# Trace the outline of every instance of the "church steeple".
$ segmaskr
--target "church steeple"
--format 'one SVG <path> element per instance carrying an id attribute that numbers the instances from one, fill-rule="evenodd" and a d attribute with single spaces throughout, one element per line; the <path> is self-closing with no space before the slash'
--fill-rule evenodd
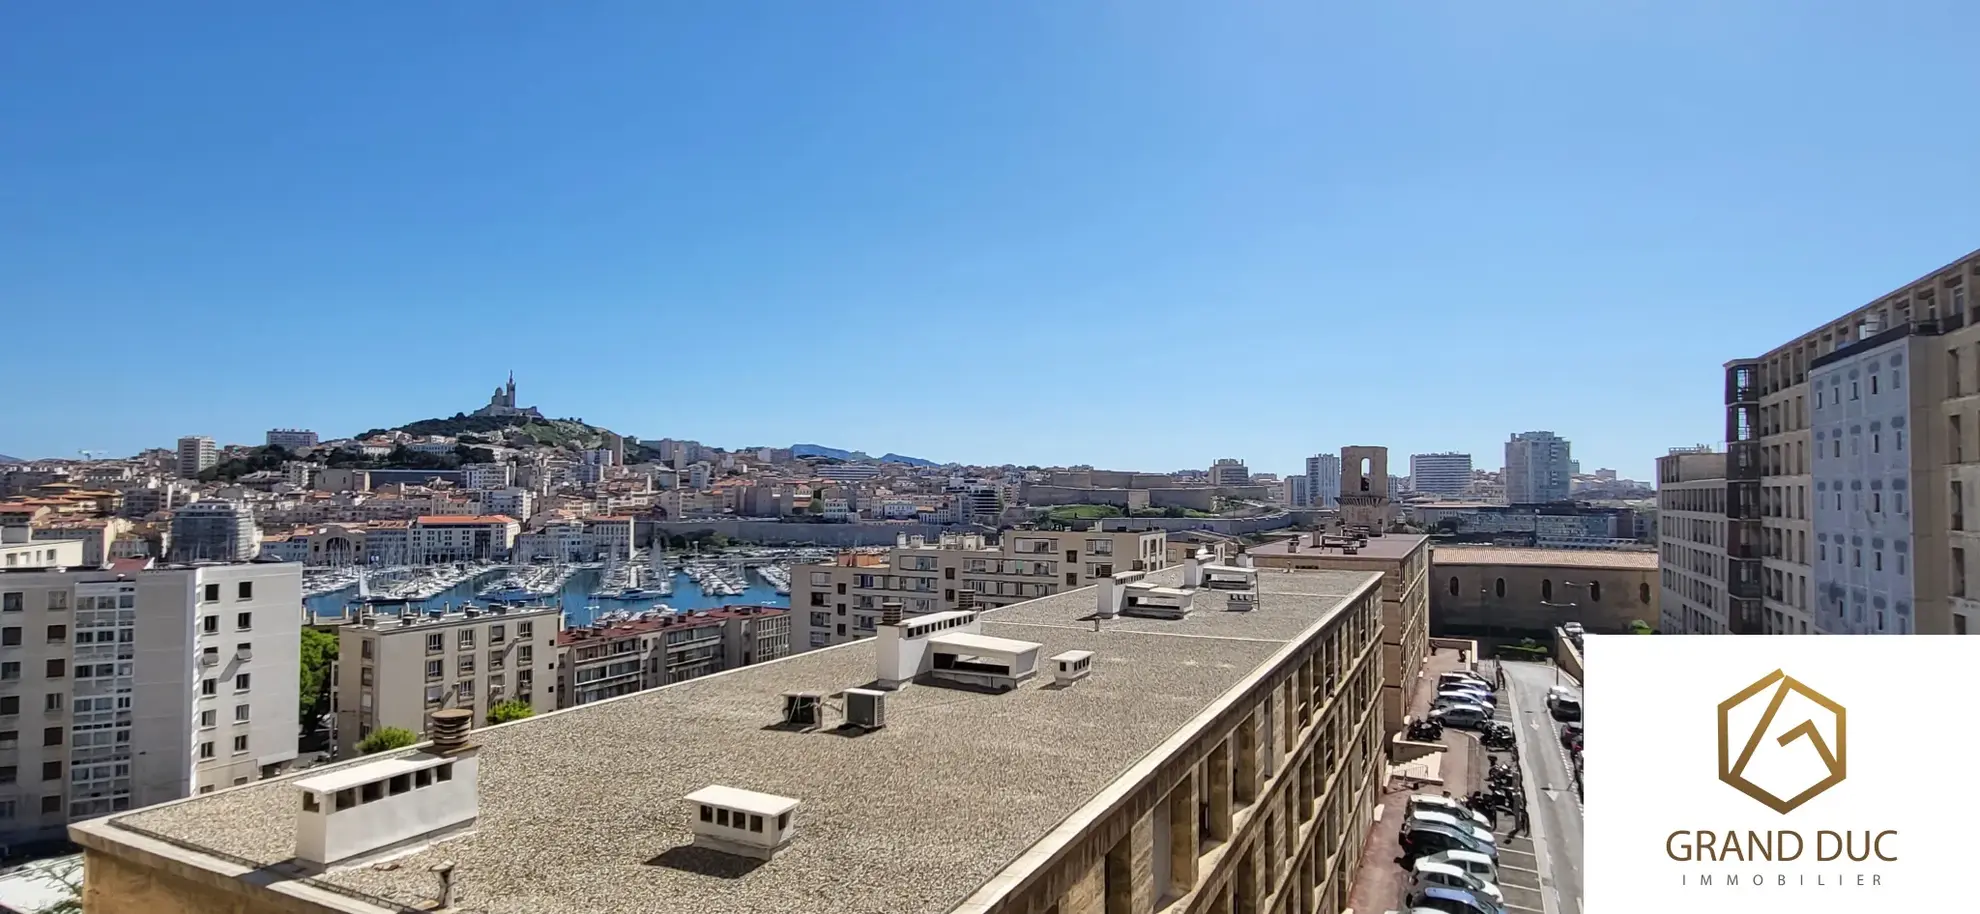
<path id="1" fill-rule="evenodd" d="M 506 406 L 513 408 L 516 406 L 516 387 L 514 379 L 513 369 L 509 373 L 506 389 Z"/>

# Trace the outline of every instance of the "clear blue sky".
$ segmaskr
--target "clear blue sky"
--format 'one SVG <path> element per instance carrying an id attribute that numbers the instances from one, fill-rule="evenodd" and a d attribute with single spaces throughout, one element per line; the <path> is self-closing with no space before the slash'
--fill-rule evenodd
<path id="1" fill-rule="evenodd" d="M 182 433 L 253 442 L 271 425 L 342 434 L 475 407 L 512 367 L 525 403 L 643 437 L 680 436 L 724 446 L 808 442 L 956 460 L 1175 469 L 1230 455 L 1279 473 L 1346 443 L 1471 452 L 1494 468 L 1509 431 L 1548 428 L 1572 439 L 1581 462 L 1644 478 L 1663 449 L 1720 437 L 1720 369 L 1980 246 L 1979 4 L 1968 2 L 1295 2 L 644 3 L 7 3 L 0 24 L 0 452 L 32 457 L 166 445 Z"/>

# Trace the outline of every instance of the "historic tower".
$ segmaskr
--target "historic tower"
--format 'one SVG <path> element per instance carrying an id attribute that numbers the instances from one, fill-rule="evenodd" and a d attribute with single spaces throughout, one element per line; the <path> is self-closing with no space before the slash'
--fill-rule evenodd
<path id="1" fill-rule="evenodd" d="M 1387 448 L 1371 446 L 1347 446 L 1341 452 L 1340 521 L 1346 527 L 1363 527 L 1374 533 L 1385 533 L 1395 520 L 1395 507 L 1390 498 L 1390 484 L 1387 469 Z"/>

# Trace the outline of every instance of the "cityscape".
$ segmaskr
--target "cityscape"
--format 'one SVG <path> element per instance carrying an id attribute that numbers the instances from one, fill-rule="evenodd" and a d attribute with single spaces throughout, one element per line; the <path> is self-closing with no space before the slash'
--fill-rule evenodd
<path id="1" fill-rule="evenodd" d="M 1952 645 L 1980 616 L 1980 378 L 1980 249 L 1939 263 L 1972 243 L 1970 117 L 1891 160 L 1824 130 L 1875 134 L 1956 107 L 1973 73 L 1958 22 L 1905 37 L 1828 10 L 1792 24 L 1735 3 L 1714 12 L 1371 10 L 909 9 L 394 8 L 211 14 L 23 12 L 0 102 L 28 130 L 0 159 L 13 214 L 0 217 L 10 385 L 0 424 L 0 914 L 1629 914 L 1662 875 L 1712 910 L 1823 910 L 1805 875 L 1858 910 L 1900 910 L 1875 866 L 1929 859 L 1917 826 L 1851 821 L 1842 785 L 1887 784 L 1899 717 L 1863 703 L 1840 670 L 1779 660 L 1788 645 Z M 1602 817 L 1623 794 L 1677 823 L 1659 849 Z M 1918 73 L 1835 76 L 1819 62 L 1912 54 Z M 1844 843 L 1803 872 L 1778 842 L 1797 828 Z M 1664 780 L 1714 778 L 1727 803 L 1692 804 Z M 1592 805 L 1584 753 L 1591 701 L 1599 745 Z M 1662 714 L 1664 674 L 1699 693 Z"/>

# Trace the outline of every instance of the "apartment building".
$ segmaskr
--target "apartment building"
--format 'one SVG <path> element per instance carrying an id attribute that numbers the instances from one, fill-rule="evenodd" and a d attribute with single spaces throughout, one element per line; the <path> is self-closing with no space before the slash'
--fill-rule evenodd
<path id="1" fill-rule="evenodd" d="M 509 558 L 520 530 L 520 522 L 505 515 L 423 515 L 416 518 L 407 529 L 411 564 L 421 564 L 505 560 Z"/>
<path id="2" fill-rule="evenodd" d="M 248 505 L 225 499 L 208 499 L 192 503 L 176 510 L 171 519 L 170 558 L 178 562 L 238 562 L 252 560 L 259 553 L 259 533 L 252 510 Z"/>
<path id="3" fill-rule="evenodd" d="M 1314 571 L 1257 574 L 1258 610 L 1198 611 L 1170 621 L 1118 614 L 1095 621 L 1105 589 L 1059 594 L 986 612 L 951 612 L 888 623 L 882 636 L 481 732 L 470 750 L 452 742 L 316 770 L 304 777 L 73 827 L 71 834 L 85 848 L 92 914 L 187 910 L 361 914 L 440 906 L 436 864 L 448 863 L 457 906 L 501 914 L 577 909 L 600 914 L 775 910 L 783 914 L 994 912 L 1339 912 L 1347 907 L 1384 778 L 1379 575 Z M 411 817 L 403 829 L 336 852 L 346 864 L 296 869 L 291 861 L 314 850 L 309 810 L 346 787 L 355 814 Z M 415 782 L 407 795 L 359 786 L 444 764 L 461 799 Z M 1181 569 L 1166 569 L 1139 583 L 1187 593 Z M 365 865 L 388 841 L 397 845 L 391 867 Z M 707 853 L 729 838 L 757 859 Z M 957 677 L 997 680 L 998 689 L 964 690 Z M 621 836 L 622 853 L 600 853 L 598 835 Z"/>
<path id="4" fill-rule="evenodd" d="M 1308 493 L 1311 507 L 1327 509 L 1338 508 L 1342 468 L 1340 456 L 1331 454 L 1317 454 L 1306 459 L 1306 476 L 1308 480 Z"/>
<path id="5" fill-rule="evenodd" d="M 560 632 L 557 639 L 557 706 L 573 707 L 703 676 L 716 672 L 782 658 L 791 652 L 790 611 L 775 607 L 739 606 L 689 613 L 667 614 L 621 622 L 604 622 Z"/>
<path id="6" fill-rule="evenodd" d="M 1572 477 L 1574 473 L 1570 442 L 1549 431 L 1532 431 L 1512 434 L 1505 447 L 1504 480 L 1507 502 L 1514 505 L 1547 504 L 1569 501 Z"/>
<path id="7" fill-rule="evenodd" d="M 125 574 L 104 570 L 16 569 L 0 573 L 0 844 L 16 845 L 61 838 L 67 822 L 160 803 L 276 775 L 297 757 L 300 566 L 291 564 L 235 564 L 167 567 Z M 68 552 L 80 544 L 62 542 L 50 544 Z"/>
<path id="8" fill-rule="evenodd" d="M 1427 454 L 1413 454 L 1410 459 L 1410 490 L 1417 493 L 1445 496 L 1461 496 L 1472 482 L 1473 458 L 1469 453 L 1442 452 Z"/>
<path id="9" fill-rule="evenodd" d="M 831 563 L 794 566 L 792 573 L 792 609 L 805 646 L 815 648 L 873 635 L 881 619 L 882 599 L 900 598 L 911 615 L 968 607 L 995 607 L 1086 586 L 1122 571 L 1157 570 L 1168 565 L 1164 531 L 1046 531 L 1020 528 L 1003 532 L 1000 544 L 990 545 L 981 534 L 944 534 L 935 542 L 903 534 L 884 559 L 870 553 L 844 552 Z"/>
<path id="10" fill-rule="evenodd" d="M 1249 470 L 1242 460 L 1231 458 L 1220 458 L 1215 461 L 1208 471 L 1209 484 L 1213 486 L 1241 487 L 1251 485 L 1251 480 Z"/>
<path id="11" fill-rule="evenodd" d="M 1971 632 L 1979 609 L 1969 589 L 1980 544 L 1969 524 L 1968 502 L 1980 477 L 1980 304 L 1971 289 L 1980 279 L 1980 252 L 1974 252 L 1790 340 L 1765 355 L 1726 363 L 1728 541 L 1753 546 L 1754 559 L 1730 558 L 1728 629 L 1735 633 L 1870 632 L 1942 634 Z"/>
<path id="12" fill-rule="evenodd" d="M 339 750 L 342 755 L 354 754 L 357 744 L 377 728 L 392 726 L 425 735 L 431 712 L 455 708 L 471 710 L 475 726 L 485 722 L 492 706 L 508 700 L 522 701 L 540 713 L 556 708 L 554 681 L 558 633 L 562 626 L 561 610 L 548 607 L 497 607 L 431 616 L 372 616 L 338 629 L 339 657 L 333 699 Z"/>
<path id="13" fill-rule="evenodd" d="M 206 436 L 187 436 L 177 440 L 177 472 L 180 477 L 190 479 L 198 477 L 201 472 L 216 465 L 218 461 L 218 449 L 213 439 Z"/>
<path id="14" fill-rule="evenodd" d="M 319 437 L 314 431 L 302 429 L 270 429 L 265 434 L 265 445 L 269 447 L 279 447 L 291 452 L 303 451 L 318 447 Z"/>
<path id="15" fill-rule="evenodd" d="M 1661 594 L 1659 631 L 1668 634 L 1712 634 L 1728 632 L 1729 592 L 1727 586 L 1728 558 L 1726 496 L 1726 455 L 1704 447 L 1674 449 L 1657 460 L 1659 572 Z"/>

